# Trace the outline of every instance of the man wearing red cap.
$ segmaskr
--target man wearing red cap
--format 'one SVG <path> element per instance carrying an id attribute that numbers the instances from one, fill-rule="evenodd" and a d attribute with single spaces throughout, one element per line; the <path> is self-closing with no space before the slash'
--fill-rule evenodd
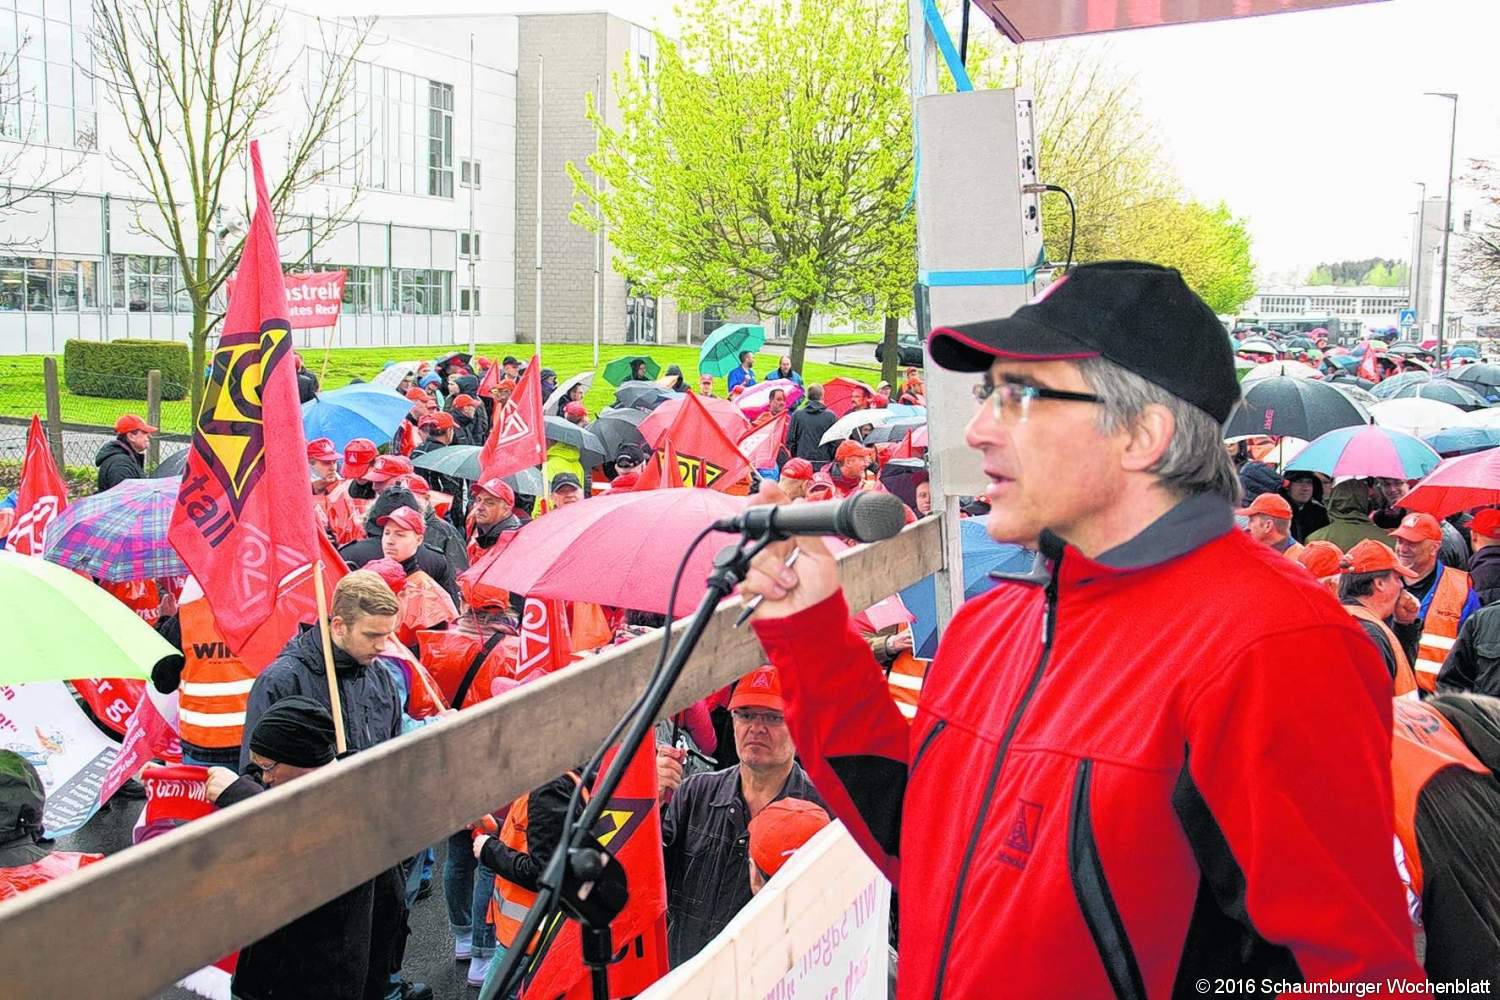
<path id="1" fill-rule="evenodd" d="M 729 705 L 739 765 L 683 778 L 683 750 L 658 744 L 658 779 L 663 795 L 675 789 L 662 814 L 668 905 L 669 950 L 673 967 L 689 959 L 721 931 L 750 898 L 749 825 L 773 802 L 790 798 L 826 805 L 795 758 L 795 749 L 785 719 L 785 704 L 777 671 L 767 665 L 747 675 L 737 683 Z"/>
<path id="2" fill-rule="evenodd" d="M 781 468 L 779 484 L 790 500 L 803 499 L 814 473 L 811 463 L 802 458 L 792 458 Z"/>
<path id="3" fill-rule="evenodd" d="M 1401 564 L 1389 548 L 1376 541 L 1367 539 L 1356 544 L 1344 558 L 1344 573 L 1340 578 L 1338 596 L 1347 611 L 1358 620 L 1366 633 L 1379 649 L 1394 684 L 1395 696 L 1408 695 L 1416 690 L 1416 680 L 1410 663 L 1409 652 L 1395 631 L 1397 608 L 1404 598 L 1410 600 L 1403 586 L 1414 578 L 1413 572 Z"/>
<path id="4" fill-rule="evenodd" d="M 375 495 L 373 486 L 362 480 L 378 453 L 373 441 L 363 438 L 354 438 L 344 446 L 342 469 L 343 479 L 329 490 L 327 505 L 328 529 L 336 547 L 346 545 L 365 537 L 364 519 Z"/>
<path id="5" fill-rule="evenodd" d="M 469 522 L 468 555 L 471 564 L 477 562 L 484 552 L 495 545 L 504 533 L 518 530 L 523 524 L 514 512 L 515 500 L 514 491 L 501 476 L 488 472 L 472 485 Z"/>
<path id="6" fill-rule="evenodd" d="M 860 443 L 852 440 L 847 440 L 840 443 L 837 447 L 833 464 L 827 469 L 839 497 L 846 497 L 864 488 L 864 479 L 873 453 Z"/>
<path id="7" fill-rule="evenodd" d="M 1248 518 L 1248 533 L 1252 539 L 1295 560 L 1303 547 L 1293 540 L 1290 533 L 1292 510 L 1287 500 L 1275 493 L 1264 493 L 1257 496 L 1247 508 L 1236 509 L 1236 514 Z"/>
<path id="8" fill-rule="evenodd" d="M 478 405 L 478 401 L 472 394 L 460 393 L 450 399 L 449 409 L 463 438 L 461 442 L 455 437 L 456 442 L 477 445 L 483 445 L 488 434 L 488 425 L 484 409 Z"/>
<path id="9" fill-rule="evenodd" d="M 569 422 L 579 426 L 584 426 L 587 421 L 587 411 L 585 405 L 581 402 L 568 402 L 564 408 L 564 416 Z"/>
<path id="10" fill-rule="evenodd" d="M 1437 676 L 1449 651 L 1453 648 L 1462 623 L 1481 605 L 1467 573 L 1443 564 L 1438 560 L 1438 551 L 1444 538 L 1437 518 L 1428 513 L 1408 513 L 1390 534 L 1395 539 L 1397 559 L 1412 573 L 1406 588 L 1418 600 L 1422 631 L 1414 664 L 1419 686 L 1428 693 L 1435 690 Z"/>
<path id="11" fill-rule="evenodd" d="M 750 885 L 752 894 L 758 893 L 795 852 L 831 821 L 827 811 L 815 803 L 795 798 L 784 798 L 768 804 L 749 824 Z"/>
<path id="12" fill-rule="evenodd" d="M 1489 508 L 1475 514 L 1469 526 L 1474 552 L 1470 565 L 1475 592 L 1482 605 L 1480 610 L 1468 616 L 1459 629 L 1459 633 L 1437 676 L 1436 683 L 1438 693 L 1474 693 L 1500 698 L 1500 615 L 1493 602 L 1500 597 L 1500 528 L 1500 510 Z"/>
<path id="13" fill-rule="evenodd" d="M 510 400 L 518 384 L 514 377 L 507 376 L 499 381 L 491 390 L 491 395 L 494 402 L 494 410 L 497 414 Z"/>
<path id="14" fill-rule="evenodd" d="M 145 478 L 144 455 L 149 443 L 150 436 L 158 430 L 134 414 L 127 414 L 117 419 L 114 426 L 115 437 L 101 446 L 94 460 L 98 471 L 97 480 L 97 492 L 102 492 L 128 479 Z"/>
<path id="15" fill-rule="evenodd" d="M 447 592 L 457 606 L 461 598 L 453 569 L 441 553 L 423 543 L 427 525 L 421 512 L 409 506 L 401 506 L 378 518 L 377 522 L 381 529 L 380 549 L 383 556 L 401 565 L 409 577 L 419 572 L 424 573 Z M 349 563 L 351 569 L 359 569 L 367 563 L 361 559 L 357 565 L 353 562 Z"/>
<path id="16" fill-rule="evenodd" d="M 312 490 L 315 495 L 326 495 L 341 481 L 336 468 L 340 455 L 334 447 L 331 439 L 324 437 L 315 439 L 307 443 L 307 452 Z"/>

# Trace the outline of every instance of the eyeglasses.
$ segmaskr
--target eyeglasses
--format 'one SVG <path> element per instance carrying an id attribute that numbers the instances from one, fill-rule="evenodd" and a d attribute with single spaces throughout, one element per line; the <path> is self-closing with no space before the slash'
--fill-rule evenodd
<path id="1" fill-rule="evenodd" d="M 633 459 L 623 456 L 616 459 L 615 464 L 617 469 L 634 468 L 637 464 Z"/>
<path id="2" fill-rule="evenodd" d="M 784 713 L 771 711 L 751 711 L 743 709 L 736 709 L 731 712 L 734 721 L 746 725 L 763 725 L 768 728 L 775 728 L 785 723 Z"/>
<path id="3" fill-rule="evenodd" d="M 1094 394 L 1053 389 L 1026 383 L 1005 380 L 997 383 L 986 381 L 973 387 L 974 398 L 982 405 L 988 401 L 992 408 L 992 416 L 997 420 L 1011 419 L 1014 423 L 1024 423 L 1028 417 L 1032 401 L 1037 399 L 1095 403 L 1102 402 L 1101 398 Z"/>

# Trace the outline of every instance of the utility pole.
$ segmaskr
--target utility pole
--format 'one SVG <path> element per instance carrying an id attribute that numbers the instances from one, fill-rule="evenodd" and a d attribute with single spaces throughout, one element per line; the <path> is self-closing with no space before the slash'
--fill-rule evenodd
<path id="1" fill-rule="evenodd" d="M 468 200 L 468 223 L 470 250 L 468 267 L 470 296 L 469 303 L 469 352 L 472 357 L 476 352 L 478 304 L 476 277 L 476 260 L 478 256 L 475 226 L 475 190 L 478 181 L 477 164 L 474 157 L 475 109 L 477 94 L 475 87 L 474 48 L 474 35 L 471 31 L 469 42 L 469 103 L 468 154 L 470 177 Z"/>
<path id="2" fill-rule="evenodd" d="M 594 171 L 594 210 L 596 218 L 593 301 L 593 366 L 596 370 L 599 364 L 602 311 L 601 267 L 602 261 L 602 214 L 599 206 L 600 178 L 596 167 Z M 600 77 L 596 74 L 594 91 L 595 113 L 602 117 L 603 112 Z M 600 132 L 596 125 L 596 156 L 599 156 Z"/>
<path id="3" fill-rule="evenodd" d="M 542 310 L 542 272 L 543 268 L 542 245 L 542 217 L 543 213 L 542 194 L 542 125 L 543 95 L 543 58 L 539 55 L 537 71 L 537 132 L 535 249 L 534 346 L 536 356 L 541 356 Z"/>
<path id="4" fill-rule="evenodd" d="M 1417 234 L 1413 254 L 1413 261 L 1409 278 L 1409 306 L 1417 313 L 1417 320 L 1414 326 L 1417 331 L 1417 341 L 1421 340 L 1422 321 L 1421 292 L 1421 281 L 1423 265 L 1425 238 L 1425 217 L 1426 183 L 1422 181 L 1412 182 L 1420 187 Z"/>
<path id="5" fill-rule="evenodd" d="M 1426 96 L 1435 96 L 1449 99 L 1452 103 L 1450 127 L 1450 152 L 1444 209 L 1442 252 L 1442 269 L 1440 279 L 1438 310 L 1438 326 L 1436 342 L 1435 369 L 1442 369 L 1446 316 L 1446 295 L 1449 267 L 1449 246 L 1452 227 L 1452 191 L 1456 146 L 1456 120 L 1458 97 L 1455 93 L 1427 92 Z"/>

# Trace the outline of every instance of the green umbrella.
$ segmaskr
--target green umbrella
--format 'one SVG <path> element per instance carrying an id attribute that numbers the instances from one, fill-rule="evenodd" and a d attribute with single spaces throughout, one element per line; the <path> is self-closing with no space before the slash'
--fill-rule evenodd
<path id="1" fill-rule="evenodd" d="M 1255 367 L 1255 363 L 1246 359 L 1235 357 L 1234 362 L 1237 380 L 1243 381 L 1247 373 Z"/>
<path id="2" fill-rule="evenodd" d="M 182 655 L 124 604 L 86 578 L 40 558 L 0 551 L 0 605 L 6 609 L 8 625 L 5 631 L 8 652 L 0 669 L 0 684 L 97 677 L 150 679 L 153 666 L 166 659 Z"/>
<path id="3" fill-rule="evenodd" d="M 726 376 L 739 365 L 739 356 L 746 351 L 754 352 L 764 345 L 766 335 L 762 326 L 747 324 L 727 324 L 717 328 L 705 339 L 700 349 L 699 374 L 709 374 L 721 377 Z"/>
<path id="4" fill-rule="evenodd" d="M 602 376 L 611 384 L 617 386 L 633 377 L 631 370 L 634 362 L 641 361 L 645 363 L 647 376 L 647 380 L 654 380 L 660 375 L 661 367 L 657 362 L 648 356 L 638 355 L 627 355 L 613 360 L 606 365 Z"/>

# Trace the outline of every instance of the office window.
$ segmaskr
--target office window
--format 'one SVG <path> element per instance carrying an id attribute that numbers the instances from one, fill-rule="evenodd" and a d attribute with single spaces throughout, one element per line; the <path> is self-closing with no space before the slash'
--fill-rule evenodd
<path id="1" fill-rule="evenodd" d="M 392 270 L 392 310 L 407 314 L 438 315 L 452 311 L 452 271 L 401 268 Z"/>
<path id="2" fill-rule="evenodd" d="M 452 198 L 453 192 L 453 116 L 454 98 L 453 85 L 428 80 L 428 106 L 427 110 L 428 126 L 428 195 Z"/>
<path id="3" fill-rule="evenodd" d="M 477 189 L 481 187 L 481 164 L 479 160 L 460 159 L 460 187 L 471 187 Z"/>
<path id="4" fill-rule="evenodd" d="M 459 293 L 459 313 L 476 314 L 480 312 L 480 289 L 460 288 Z"/>
<path id="5" fill-rule="evenodd" d="M 168 313 L 175 312 L 191 312 L 191 299 L 184 284 L 176 259 L 164 256 L 134 255 L 113 256 L 110 261 L 110 279 L 111 301 L 114 308 L 134 312 Z"/>
<path id="6" fill-rule="evenodd" d="M 90 23 L 89 4 L 54 1 L 14 3 L 6 0 L 0 3 L 0 52 L 7 63 L 14 61 L 12 76 L 2 82 L 6 91 L 0 111 L 0 138 L 53 146 L 92 150 L 96 145 L 97 120 L 92 77 L 92 55 L 86 40 Z"/>
<path id="7" fill-rule="evenodd" d="M 463 258 L 472 258 L 477 259 L 481 256 L 480 243 L 480 232 L 473 232 L 463 231 L 458 234 L 459 244 L 458 255 Z"/>
<path id="8" fill-rule="evenodd" d="M 358 182 L 369 188 L 407 194 L 424 194 L 453 197 L 453 86 L 370 63 L 355 62 L 350 106 L 320 148 L 323 169 L 330 171 L 329 182 L 350 185 Z M 316 79 L 316 74 L 328 72 L 332 60 L 326 53 L 309 52 L 309 73 Z"/>

